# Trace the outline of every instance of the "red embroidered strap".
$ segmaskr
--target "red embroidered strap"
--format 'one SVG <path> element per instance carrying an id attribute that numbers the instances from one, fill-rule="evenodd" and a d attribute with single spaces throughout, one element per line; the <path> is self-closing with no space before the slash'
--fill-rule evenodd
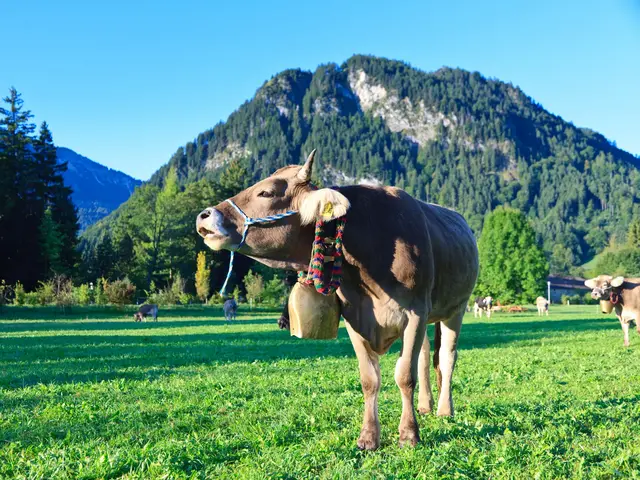
<path id="1" fill-rule="evenodd" d="M 326 249 L 324 241 L 324 221 L 320 220 L 316 223 L 311 262 L 307 273 L 300 271 L 298 277 L 300 282 L 307 285 L 313 285 L 318 292 L 324 295 L 328 295 L 334 293 L 340 287 L 342 276 L 343 250 L 343 238 L 346 221 L 346 216 L 336 219 L 335 250 L 331 278 L 329 285 L 325 285 L 324 278 L 324 264 Z"/>

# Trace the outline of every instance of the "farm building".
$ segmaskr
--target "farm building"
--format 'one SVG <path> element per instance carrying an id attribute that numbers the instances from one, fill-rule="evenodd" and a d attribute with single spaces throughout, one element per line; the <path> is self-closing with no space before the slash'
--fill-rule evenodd
<path id="1" fill-rule="evenodd" d="M 561 303 L 561 297 L 564 295 L 568 296 L 579 295 L 585 295 L 583 294 L 590 290 L 584 285 L 584 279 L 577 277 L 554 275 L 548 275 L 548 282 L 550 282 L 550 288 L 551 302 L 555 304 Z"/>

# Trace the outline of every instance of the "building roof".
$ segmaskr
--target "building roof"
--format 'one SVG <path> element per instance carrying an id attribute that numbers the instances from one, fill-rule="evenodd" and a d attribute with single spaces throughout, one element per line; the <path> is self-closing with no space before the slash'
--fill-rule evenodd
<path id="1" fill-rule="evenodd" d="M 547 279 L 551 284 L 551 288 L 576 289 L 584 290 L 586 291 L 590 289 L 584 285 L 584 279 L 577 277 L 567 276 L 553 275 L 549 275 Z"/>

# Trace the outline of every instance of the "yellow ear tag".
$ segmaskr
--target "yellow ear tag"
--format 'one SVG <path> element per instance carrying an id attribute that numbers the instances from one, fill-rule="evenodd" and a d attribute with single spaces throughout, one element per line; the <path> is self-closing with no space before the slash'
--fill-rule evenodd
<path id="1" fill-rule="evenodd" d="M 322 217 L 326 220 L 330 220 L 333 215 L 334 210 L 332 202 L 327 202 L 324 206 L 322 212 Z"/>

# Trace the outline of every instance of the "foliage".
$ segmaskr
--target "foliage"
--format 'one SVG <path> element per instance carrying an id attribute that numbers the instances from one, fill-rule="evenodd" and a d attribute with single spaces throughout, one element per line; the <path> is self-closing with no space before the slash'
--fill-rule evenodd
<path id="1" fill-rule="evenodd" d="M 17 305 L 25 305 L 26 303 L 26 293 L 24 287 L 21 282 L 17 282 L 14 288 L 14 295 L 15 293 L 14 302 Z"/>
<path id="2" fill-rule="evenodd" d="M 272 306 L 280 306 L 284 304 L 287 298 L 287 294 L 288 294 L 286 285 L 283 282 L 281 278 L 275 276 L 270 280 L 268 281 L 264 287 L 262 295 L 265 304 Z"/>
<path id="3" fill-rule="evenodd" d="M 255 274 L 250 270 L 245 276 L 243 281 L 245 286 L 247 298 L 252 308 L 256 303 L 260 303 L 263 295 L 264 290 L 264 286 L 263 277 L 259 274 Z"/>
<path id="4" fill-rule="evenodd" d="M 210 270 L 207 264 L 206 254 L 204 251 L 200 251 L 197 256 L 197 266 L 195 278 L 197 296 L 202 302 L 206 303 L 209 297 L 210 289 Z"/>
<path id="5" fill-rule="evenodd" d="M 92 301 L 93 297 L 93 293 L 88 284 L 82 284 L 73 288 L 73 297 L 76 304 L 84 306 L 89 305 Z"/>
<path id="6" fill-rule="evenodd" d="M 109 302 L 105 291 L 107 283 L 106 278 L 101 277 L 96 280 L 95 293 L 95 303 L 98 305 L 105 305 Z"/>
<path id="7" fill-rule="evenodd" d="M 629 227 L 627 235 L 627 245 L 632 248 L 640 249 L 640 218 L 635 218 L 632 222 Z"/>
<path id="8" fill-rule="evenodd" d="M 548 263 L 542 250 L 537 243 L 533 229 L 522 213 L 513 209 L 499 207 L 487 216 L 483 233 L 479 241 L 480 272 L 476 289 L 477 293 L 482 296 L 490 295 L 500 300 L 503 304 L 518 303 L 532 303 L 538 295 L 542 294 L 549 270 Z"/>
<path id="9" fill-rule="evenodd" d="M 32 114 L 24 108 L 24 102 L 15 88 L 11 88 L 7 97 L 3 99 L 5 107 L 0 107 L 0 252 L 0 270 L 8 283 L 13 284 L 19 281 L 28 289 L 33 289 L 38 283 L 51 277 L 55 274 L 70 274 L 75 267 L 78 224 L 76 212 L 70 198 L 71 190 L 64 185 L 62 174 L 66 171 L 67 165 L 57 161 L 56 151 L 48 125 L 43 121 L 36 137 L 35 125 L 31 123 Z"/>
<path id="10" fill-rule="evenodd" d="M 630 277 L 635 277 L 640 276 L 640 249 L 631 247 L 624 247 L 617 250 L 605 252 L 599 256 L 594 268 L 594 272 L 605 273 L 611 275 L 624 275 Z"/>
<path id="11" fill-rule="evenodd" d="M 133 298 L 135 294 L 136 288 L 126 276 L 125 278 L 109 282 L 103 282 L 104 293 L 108 302 L 108 303 L 116 305 L 124 305 L 133 303 Z"/>
<path id="12" fill-rule="evenodd" d="M 164 288 L 158 291 L 153 291 L 148 297 L 147 302 L 162 305 L 177 305 L 181 304 L 185 305 L 191 303 L 191 295 L 185 292 L 185 282 L 178 273 L 170 284 Z"/>

